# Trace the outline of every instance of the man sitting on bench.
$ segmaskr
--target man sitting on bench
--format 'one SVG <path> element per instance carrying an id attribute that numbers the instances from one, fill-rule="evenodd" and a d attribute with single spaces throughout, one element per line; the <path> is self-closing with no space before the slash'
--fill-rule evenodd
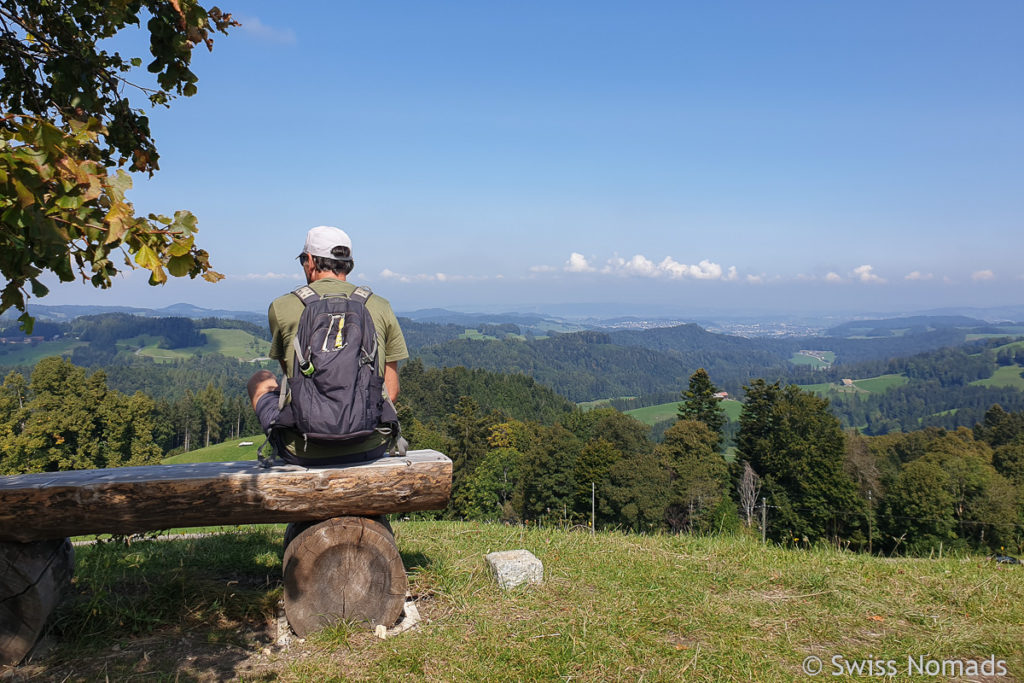
<path id="1" fill-rule="evenodd" d="M 361 296 L 375 329 L 376 365 L 383 379 L 383 389 L 390 405 L 399 393 L 398 361 L 409 357 L 401 329 L 388 300 L 346 281 L 354 266 L 350 237 L 336 227 L 320 226 L 309 230 L 302 253 L 298 257 L 306 277 L 307 287 L 277 298 L 269 306 L 268 319 L 272 337 L 270 357 L 278 360 L 286 378 L 295 378 L 295 357 L 303 352 L 294 342 L 302 315 L 308 301 L 330 296 L 352 298 Z M 388 449 L 389 435 L 376 431 L 362 439 L 333 443 L 307 439 L 295 429 L 275 428 L 273 441 L 279 456 L 291 462 L 320 465 L 373 459 L 383 456 Z M 265 432 L 275 426 L 286 402 L 281 400 L 281 389 L 273 374 L 265 369 L 253 374 L 247 386 L 252 405 Z M 323 344 L 324 348 L 336 341 L 338 351 L 345 347 L 343 336 L 344 315 Z M 312 362 L 299 369 L 304 375 L 312 372 Z"/>

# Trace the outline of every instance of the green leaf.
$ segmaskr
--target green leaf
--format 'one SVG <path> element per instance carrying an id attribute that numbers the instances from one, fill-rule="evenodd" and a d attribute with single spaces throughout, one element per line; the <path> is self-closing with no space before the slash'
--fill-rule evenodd
<path id="1" fill-rule="evenodd" d="M 27 189 L 17 178 L 11 180 L 18 198 L 21 208 L 25 208 L 36 203 L 36 199 L 32 192 Z"/>
<path id="2" fill-rule="evenodd" d="M 188 275 L 195 264 L 195 260 L 190 256 L 185 255 L 172 257 L 168 262 L 167 266 L 169 273 L 175 277 L 182 277 Z"/>
<path id="3" fill-rule="evenodd" d="M 170 226 L 171 232 L 191 234 L 197 231 L 197 218 L 191 212 L 184 210 L 175 211 L 173 223 Z"/>
<path id="4" fill-rule="evenodd" d="M 31 289 L 33 296 L 40 298 L 45 296 L 50 291 L 47 287 L 34 278 L 31 278 L 30 281 Z"/>
<path id="5" fill-rule="evenodd" d="M 111 196 L 119 200 L 123 200 L 124 195 L 128 190 L 132 188 L 132 179 L 130 175 L 121 169 L 118 169 L 116 175 L 112 177 L 108 176 L 106 185 Z"/>
<path id="6" fill-rule="evenodd" d="M 70 210 L 74 210 L 80 207 L 83 203 L 83 199 L 81 196 L 69 195 L 66 194 L 59 197 L 54 201 L 54 205 L 61 209 Z"/>
<path id="7" fill-rule="evenodd" d="M 31 334 L 34 326 L 34 319 L 26 312 L 17 318 L 19 322 L 22 330 L 27 334 Z"/>
<path id="8" fill-rule="evenodd" d="M 190 253 L 194 243 L 194 238 L 190 236 L 186 239 L 182 240 L 177 238 L 176 237 L 168 249 L 168 254 L 173 257 L 183 256 Z"/>
<path id="9" fill-rule="evenodd" d="M 161 267 L 161 263 L 159 258 L 156 253 L 149 246 L 143 245 L 138 250 L 135 255 L 135 262 L 141 267 L 151 270 Z"/>

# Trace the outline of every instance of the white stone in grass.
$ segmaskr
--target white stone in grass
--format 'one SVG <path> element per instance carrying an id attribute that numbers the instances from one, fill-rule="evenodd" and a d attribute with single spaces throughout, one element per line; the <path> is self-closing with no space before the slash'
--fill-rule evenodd
<path id="1" fill-rule="evenodd" d="M 501 588 L 507 590 L 523 584 L 540 584 L 543 579 L 543 566 L 541 561 L 529 551 L 521 549 L 489 553 L 485 558 L 498 583 Z"/>

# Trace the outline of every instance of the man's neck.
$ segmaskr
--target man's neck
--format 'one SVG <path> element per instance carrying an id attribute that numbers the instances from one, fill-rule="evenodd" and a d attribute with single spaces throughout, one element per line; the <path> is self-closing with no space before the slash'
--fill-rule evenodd
<path id="1" fill-rule="evenodd" d="M 312 271 L 308 283 L 310 283 L 324 279 L 334 279 L 344 281 L 346 281 L 346 274 L 336 274 L 330 271 Z"/>

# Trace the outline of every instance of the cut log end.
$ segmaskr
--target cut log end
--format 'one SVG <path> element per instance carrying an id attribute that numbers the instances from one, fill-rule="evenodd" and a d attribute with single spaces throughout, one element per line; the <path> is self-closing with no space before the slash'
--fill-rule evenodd
<path id="1" fill-rule="evenodd" d="M 73 571 L 74 551 L 68 539 L 25 543 L 0 543 L 0 665 L 16 665 L 29 653 L 43 632 L 48 618 L 69 582 Z"/>
<path id="2" fill-rule="evenodd" d="M 388 528 L 378 520 L 361 517 L 337 517 L 310 526 L 298 533 L 287 545 L 284 556 L 284 592 L 285 614 L 292 628 L 301 637 L 338 621 L 357 621 L 389 627 L 396 623 L 402 612 L 408 582 L 400 554 Z"/>

